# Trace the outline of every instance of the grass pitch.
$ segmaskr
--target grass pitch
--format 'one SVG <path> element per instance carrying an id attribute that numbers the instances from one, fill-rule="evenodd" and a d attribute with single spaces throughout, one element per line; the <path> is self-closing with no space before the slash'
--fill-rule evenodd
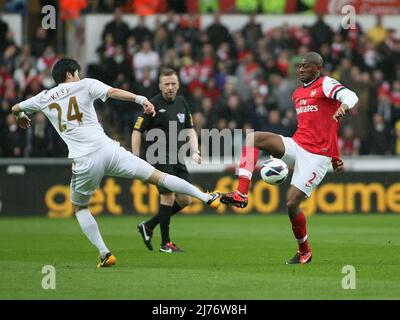
<path id="1" fill-rule="evenodd" d="M 112 217 L 97 217 L 99 226 L 107 245 L 117 257 L 117 266 L 105 269 L 97 269 L 97 251 L 84 236 L 76 220 L 53 220 L 46 218 L 0 218 L 0 299 L 234 299 L 400 299 L 400 215 L 363 215 L 315 216 L 308 218 L 308 229 L 314 258 L 310 265 L 285 266 L 285 261 L 292 257 L 297 247 L 286 215 L 263 216 L 174 216 L 171 225 L 172 239 L 186 251 L 178 254 L 165 254 L 157 252 L 160 239 L 158 227 L 153 240 L 155 251 L 151 252 L 146 249 L 135 226 L 144 218 L 136 216 Z M 56 290 L 43 290 L 41 284 L 44 276 L 41 272 L 43 265 L 53 265 L 56 270 Z M 343 290 L 342 285 L 342 267 L 350 264 L 356 268 L 356 289 Z"/>

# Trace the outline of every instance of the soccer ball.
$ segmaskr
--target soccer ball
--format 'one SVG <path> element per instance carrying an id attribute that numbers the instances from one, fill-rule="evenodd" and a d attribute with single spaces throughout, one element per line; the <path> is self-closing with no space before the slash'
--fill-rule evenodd
<path id="1" fill-rule="evenodd" d="M 282 182 L 286 180 L 289 171 L 287 166 L 286 163 L 279 159 L 275 158 L 271 158 L 263 163 L 262 167 L 260 172 L 262 180 L 267 183 L 273 185 L 278 185 L 282 183 Z"/>

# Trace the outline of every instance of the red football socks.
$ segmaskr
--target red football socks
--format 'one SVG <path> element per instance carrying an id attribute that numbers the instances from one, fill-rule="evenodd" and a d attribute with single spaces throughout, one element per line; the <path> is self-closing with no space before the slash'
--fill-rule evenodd
<path id="1" fill-rule="evenodd" d="M 291 219 L 293 233 L 298 243 L 299 247 L 299 249 L 298 249 L 301 253 L 305 253 L 311 251 L 311 250 L 307 236 L 306 221 L 306 220 L 305 216 L 303 212 L 299 212 L 301 213 L 299 214 L 294 217 L 290 217 L 290 221 Z"/>
<path id="2" fill-rule="evenodd" d="M 259 154 L 259 149 L 254 147 L 244 146 L 242 150 L 242 153 L 240 161 L 239 178 L 239 183 L 237 191 L 243 195 L 247 195 L 249 188 L 251 180 L 252 175 L 258 160 Z"/>

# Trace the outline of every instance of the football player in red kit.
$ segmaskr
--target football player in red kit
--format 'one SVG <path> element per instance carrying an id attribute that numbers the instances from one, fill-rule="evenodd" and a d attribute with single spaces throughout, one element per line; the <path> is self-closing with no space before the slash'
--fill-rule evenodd
<path id="1" fill-rule="evenodd" d="M 343 163 L 339 157 L 338 137 L 339 119 L 355 106 L 358 100 L 356 94 L 342 85 L 337 81 L 329 77 L 320 75 L 324 60 L 317 52 L 308 52 L 303 57 L 298 70 L 298 75 L 303 85 L 295 90 L 292 96 L 298 119 L 298 127 L 293 137 L 285 137 L 269 132 L 254 132 L 247 135 L 245 147 L 243 147 L 239 171 L 239 183 L 237 191 L 221 195 L 221 202 L 243 208 L 247 205 L 247 195 L 253 172 L 257 162 L 260 149 L 276 158 L 280 158 L 290 166 L 294 167 L 293 177 L 286 197 L 286 202 L 294 236 L 298 243 L 298 251 L 288 264 L 302 264 L 309 263 L 313 257 L 307 234 L 305 214 L 300 210 L 300 203 L 311 195 L 312 190 L 320 183 L 331 164 L 335 171 L 342 171 Z"/>

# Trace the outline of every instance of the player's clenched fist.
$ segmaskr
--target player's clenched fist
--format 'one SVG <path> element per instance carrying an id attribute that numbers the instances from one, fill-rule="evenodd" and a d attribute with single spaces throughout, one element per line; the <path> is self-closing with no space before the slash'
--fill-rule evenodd
<path id="1" fill-rule="evenodd" d="M 337 110 L 333 116 L 333 118 L 336 122 L 346 114 L 349 109 L 348 105 L 342 104 Z"/>
<path id="2" fill-rule="evenodd" d="M 30 126 L 31 121 L 29 117 L 25 114 L 19 115 L 21 116 L 16 117 L 18 125 L 22 128 L 24 129 L 28 129 Z"/>
<path id="3" fill-rule="evenodd" d="M 150 101 L 146 100 L 146 102 L 145 100 L 143 104 L 144 112 L 147 114 L 151 114 L 153 118 L 156 114 L 156 112 L 154 106 Z"/>
<path id="4" fill-rule="evenodd" d="M 332 165 L 333 169 L 335 172 L 339 172 L 344 170 L 344 166 L 343 166 L 344 164 L 342 160 L 340 159 L 332 159 Z"/>

